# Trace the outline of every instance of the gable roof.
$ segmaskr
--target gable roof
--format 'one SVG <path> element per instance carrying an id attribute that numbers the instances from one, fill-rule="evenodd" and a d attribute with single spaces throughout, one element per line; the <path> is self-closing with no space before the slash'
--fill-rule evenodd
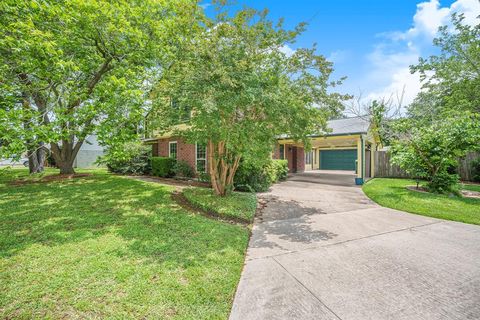
<path id="1" fill-rule="evenodd" d="M 343 135 L 364 133 L 368 132 L 369 125 L 369 121 L 361 117 L 354 117 L 350 118 L 346 118 L 327 121 L 327 125 L 332 131 L 327 133 L 326 135 Z"/>

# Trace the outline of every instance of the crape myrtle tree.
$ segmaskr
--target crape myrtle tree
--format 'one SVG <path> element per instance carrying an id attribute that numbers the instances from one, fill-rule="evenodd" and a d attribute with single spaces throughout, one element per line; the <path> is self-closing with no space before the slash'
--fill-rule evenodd
<path id="1" fill-rule="evenodd" d="M 140 1 L 62 0 L 58 1 L 40 0 L 27 1 L 5 0 L 0 2 L 0 157 L 6 157 L 28 151 L 32 172 L 40 171 L 45 152 L 50 152 L 62 174 L 74 173 L 73 162 L 86 137 L 95 132 L 104 144 L 114 144 L 130 138 L 138 131 L 136 126 L 144 115 L 146 93 L 155 80 L 156 71 L 170 65 L 177 42 L 188 31 L 197 9 L 196 1 L 185 0 L 146 0 Z"/>
<path id="2" fill-rule="evenodd" d="M 216 195 L 224 196 L 233 189 L 233 180 L 241 159 L 252 161 L 261 161 L 271 152 L 276 137 L 285 134 L 309 146 L 307 135 L 314 132 L 326 131 L 326 121 L 333 116 L 337 116 L 342 108 L 342 101 L 348 97 L 332 92 L 330 88 L 339 85 L 341 81 L 329 81 L 333 66 L 324 57 L 315 53 L 316 49 L 299 49 L 289 53 L 285 50 L 304 29 L 305 25 L 301 24 L 292 30 L 284 30 L 282 22 L 274 23 L 267 18 L 267 12 L 245 8 L 230 16 L 220 5 L 215 19 L 204 18 L 204 30 L 184 46 L 178 63 L 163 74 L 163 80 L 157 88 L 154 101 L 163 122 L 158 124 L 161 128 L 171 130 L 178 119 L 178 112 L 186 106 L 192 111 L 187 130 L 173 131 L 191 142 L 208 144 L 207 163 L 212 185 Z M 172 108 L 172 99 L 176 108 Z"/>

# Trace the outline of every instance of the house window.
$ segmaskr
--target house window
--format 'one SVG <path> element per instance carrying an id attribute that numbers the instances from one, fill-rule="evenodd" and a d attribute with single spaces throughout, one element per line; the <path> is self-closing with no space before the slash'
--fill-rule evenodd
<path id="1" fill-rule="evenodd" d="M 206 145 L 196 143 L 196 171 L 199 172 L 206 172 L 206 165 L 207 159 L 206 161 L 207 154 L 207 150 Z"/>
<path id="2" fill-rule="evenodd" d="M 313 153 L 314 152 L 310 151 L 306 153 L 305 154 L 305 164 L 312 164 L 313 157 Z"/>
<path id="3" fill-rule="evenodd" d="M 177 142 L 175 141 L 171 141 L 173 142 L 169 142 L 169 157 L 172 158 L 177 159 Z"/>
<path id="4" fill-rule="evenodd" d="M 285 158 L 285 146 L 284 144 L 280 144 L 279 147 L 279 153 L 280 159 L 284 160 Z"/>

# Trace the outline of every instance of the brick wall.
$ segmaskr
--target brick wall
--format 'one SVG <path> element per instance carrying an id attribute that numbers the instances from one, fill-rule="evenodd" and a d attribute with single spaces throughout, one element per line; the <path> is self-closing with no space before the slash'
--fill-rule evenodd
<path id="1" fill-rule="evenodd" d="M 305 170 L 305 154 L 304 149 L 305 148 L 297 147 L 297 172 L 304 172 Z"/>
<path id="2" fill-rule="evenodd" d="M 196 167 L 196 155 L 195 144 L 185 143 L 181 138 L 175 137 L 160 139 L 158 141 L 158 152 L 157 156 L 164 157 L 169 157 L 169 142 L 177 141 L 177 160 L 181 160 L 187 162 L 195 171 Z"/>
<path id="3" fill-rule="evenodd" d="M 272 157 L 274 159 L 280 159 L 280 145 L 277 143 L 276 142 L 274 149 Z"/>
<path id="4" fill-rule="evenodd" d="M 305 170 L 305 159 L 304 149 L 301 147 L 297 147 L 296 150 L 297 157 L 296 162 L 296 172 L 304 172 Z M 287 144 L 286 146 L 285 144 L 285 158 L 288 162 L 289 173 L 290 172 L 295 172 L 295 167 L 293 162 L 294 158 L 293 154 L 295 149 L 292 145 Z"/>
<path id="5" fill-rule="evenodd" d="M 152 150 L 157 152 L 157 156 L 165 157 L 169 157 L 169 142 L 173 141 L 177 141 L 177 159 L 185 161 L 195 170 L 196 165 L 195 160 L 195 144 L 185 143 L 181 138 L 175 137 L 170 137 L 172 138 L 160 139 L 159 138 L 157 146 L 152 148 Z M 305 172 L 305 156 L 304 149 L 300 147 L 296 148 L 297 155 L 296 172 Z M 286 144 L 285 147 L 285 158 L 288 162 L 289 171 L 294 173 L 293 156 L 293 146 Z M 276 144 L 274 149 L 273 156 L 274 159 L 280 159 L 279 144 Z M 211 150 L 207 150 L 207 155 L 209 151 Z"/>

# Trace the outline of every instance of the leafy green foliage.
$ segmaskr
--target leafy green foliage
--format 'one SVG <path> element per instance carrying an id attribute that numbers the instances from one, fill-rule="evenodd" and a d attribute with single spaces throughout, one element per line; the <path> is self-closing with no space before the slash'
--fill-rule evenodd
<path id="1" fill-rule="evenodd" d="M 278 160 L 270 159 L 260 166 L 257 162 L 252 162 L 242 161 L 236 173 L 235 180 L 235 188 L 240 191 L 259 192 L 263 192 L 268 190 L 272 184 L 281 180 L 285 180 L 288 174 L 288 164 L 287 160 Z"/>
<path id="2" fill-rule="evenodd" d="M 145 145 L 140 142 L 129 142 L 121 145 L 112 146 L 112 147 L 106 150 L 105 154 L 98 159 L 98 163 L 106 166 L 110 172 L 124 174 L 145 174 L 150 172 L 151 168 L 150 163 L 151 147 Z"/>
<path id="3" fill-rule="evenodd" d="M 7 184 L 12 180 L 28 176 L 28 170 L 10 170 L 8 175 L 0 175 L 0 319 L 18 318 L 23 319 L 45 318 L 50 319 L 70 318 L 137 319 L 143 318 L 160 319 L 227 319 L 231 308 L 231 303 L 241 272 L 250 231 L 243 227 L 191 214 L 171 200 L 172 187 L 109 175 L 104 170 L 88 171 L 94 175 L 87 178 L 48 183 L 38 183 L 13 187 Z M 59 170 L 47 170 L 47 174 L 57 173 Z"/>
<path id="4" fill-rule="evenodd" d="M 193 169 L 188 162 L 181 160 L 177 160 L 175 164 L 173 169 L 175 176 L 180 177 L 187 178 L 191 178 L 195 177 L 195 173 Z"/>
<path id="5" fill-rule="evenodd" d="M 210 184 L 211 182 L 210 175 L 208 173 L 204 172 L 200 172 L 198 175 L 198 178 L 200 182 L 202 182 Z"/>
<path id="6" fill-rule="evenodd" d="M 109 1 L 81 0 L 49 1 L 41 4 L 37 1 L 21 1 L 8 0 L 0 2 L 0 117 L 0 135 L 3 141 L 0 147 L 0 155 L 4 157 L 28 148 L 36 148 L 39 142 L 50 144 L 51 152 L 62 172 L 68 173 L 73 170 L 72 165 L 78 151 L 87 136 L 95 132 L 103 143 L 109 145 L 119 144 L 134 139 L 142 129 L 140 124 L 148 110 L 145 100 L 152 86 L 158 79 L 159 71 L 172 63 L 175 44 L 187 30 L 185 25 L 192 25 L 196 15 L 197 4 L 188 0 Z"/>
<path id="7" fill-rule="evenodd" d="M 440 171 L 433 176 L 427 185 L 429 191 L 434 193 L 438 193 L 445 194 L 452 193 L 459 196 L 459 178 L 458 174 L 450 173 L 447 171 Z"/>
<path id="8" fill-rule="evenodd" d="M 480 199 L 453 197 L 446 195 L 420 192 L 409 190 L 405 187 L 415 185 L 415 181 L 407 179 L 396 179 L 376 178 L 368 181 L 363 187 L 363 190 L 367 196 L 377 203 L 383 206 L 412 213 L 443 219 L 457 221 L 467 223 L 480 225 Z"/>
<path id="9" fill-rule="evenodd" d="M 224 197 L 219 197 L 215 195 L 212 189 L 200 188 L 188 188 L 183 191 L 183 193 L 186 199 L 195 206 L 210 213 L 223 218 L 231 219 L 249 223 L 252 222 L 256 211 L 257 203 L 256 195 L 251 193 L 247 193 L 233 192 Z"/>
<path id="10" fill-rule="evenodd" d="M 456 193 L 458 189 L 458 175 L 449 172 L 450 168 L 456 166 L 459 157 L 465 156 L 466 153 L 479 147 L 480 135 L 480 115 L 465 114 L 461 116 L 439 119 L 432 123 L 411 119 L 405 119 L 396 123 L 396 130 L 400 133 L 392 147 L 393 156 L 392 161 L 414 177 L 423 178 L 428 181 L 427 186 L 432 192 L 446 193 L 451 192 Z"/>
<path id="11" fill-rule="evenodd" d="M 283 52 L 282 48 L 294 42 L 304 29 L 305 25 L 301 24 L 292 30 L 284 29 L 282 22 L 274 23 L 268 19 L 266 11 L 259 12 L 252 9 L 243 9 L 231 15 L 220 9 L 216 19 L 204 19 L 205 29 L 194 35 L 191 41 L 184 43 L 177 63 L 163 73 L 163 79 L 156 88 L 154 103 L 157 108 L 155 115 L 157 126 L 169 131 L 178 121 L 179 108 L 172 108 L 172 99 L 181 105 L 190 106 L 192 113 L 187 130 L 177 130 L 177 134 L 191 142 L 210 143 L 209 162 L 213 186 L 220 195 L 231 189 L 232 180 L 240 158 L 246 158 L 250 162 L 261 161 L 270 153 L 278 134 L 287 134 L 294 139 L 309 145 L 308 134 L 326 130 L 326 121 L 333 116 L 338 116 L 343 108 L 342 101 L 349 97 L 334 92 L 334 88 L 342 81 L 330 81 L 334 66 L 323 56 L 316 54 L 316 48 L 295 50 L 291 55 Z"/>
<path id="12" fill-rule="evenodd" d="M 439 36 L 434 40 L 434 44 L 441 49 L 440 54 L 426 59 L 421 58 L 418 65 L 411 67 L 412 72 L 418 72 L 424 81 L 424 88 L 429 98 L 426 102 L 420 95 L 419 100 L 411 109 L 411 113 L 428 116 L 436 115 L 441 117 L 441 113 L 457 113 L 465 111 L 480 113 L 480 19 L 475 27 L 465 24 L 463 15 L 453 14 L 452 19 L 452 26 L 444 26 L 439 29 Z"/>
<path id="13" fill-rule="evenodd" d="M 470 184 L 462 184 L 461 187 L 461 189 L 466 190 L 480 192 L 480 185 Z"/>
<path id="14" fill-rule="evenodd" d="M 156 176 L 163 177 L 171 177 L 175 175 L 174 169 L 176 162 L 176 160 L 172 158 L 166 157 L 152 157 L 151 160 L 152 174 Z"/>
<path id="15" fill-rule="evenodd" d="M 269 170 L 274 172 L 274 174 L 272 177 L 271 181 L 274 183 L 279 181 L 283 181 L 287 179 L 289 169 L 288 168 L 288 161 L 286 160 L 277 159 L 273 159 L 270 164 L 271 169 Z"/>

